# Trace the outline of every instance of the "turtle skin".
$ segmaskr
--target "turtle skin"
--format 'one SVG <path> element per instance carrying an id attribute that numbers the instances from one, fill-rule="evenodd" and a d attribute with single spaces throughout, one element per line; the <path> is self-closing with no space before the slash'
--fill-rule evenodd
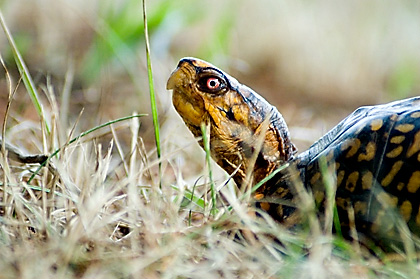
<path id="1" fill-rule="evenodd" d="M 167 89 L 173 89 L 173 105 L 195 137 L 201 137 L 201 124 L 210 127 L 210 150 L 215 161 L 232 176 L 237 185 L 253 185 L 270 175 L 270 179 L 254 192 L 256 206 L 287 226 L 294 227 L 304 220 L 304 215 L 300 210 L 300 183 L 312 195 L 320 220 L 324 221 L 329 200 L 327 196 L 332 196 L 338 220 L 332 230 L 351 240 L 356 240 L 368 247 L 380 247 L 384 252 L 397 251 L 418 246 L 420 233 L 420 96 L 383 105 L 360 107 L 305 151 L 297 155 L 285 122 L 280 112 L 255 92 L 211 64 L 195 58 L 183 58 L 167 82 Z"/>

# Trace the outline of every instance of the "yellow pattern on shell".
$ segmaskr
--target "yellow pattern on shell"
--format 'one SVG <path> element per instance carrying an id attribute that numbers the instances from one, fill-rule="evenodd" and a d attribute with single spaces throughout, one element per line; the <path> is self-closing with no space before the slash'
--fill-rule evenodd
<path id="1" fill-rule="evenodd" d="M 344 142 L 345 143 L 341 146 L 341 150 L 343 151 L 350 147 L 346 155 L 346 158 L 349 158 L 355 155 L 357 152 L 361 144 L 361 142 L 359 139 L 355 138 L 356 139 L 350 139 Z"/>
<path id="2" fill-rule="evenodd" d="M 403 150 L 403 148 L 401 145 L 397 147 L 386 154 L 386 157 L 391 158 L 395 158 L 401 154 Z"/>
<path id="3" fill-rule="evenodd" d="M 369 142 L 366 146 L 366 152 L 364 153 L 359 154 L 358 159 L 359 162 L 365 160 L 365 161 L 369 161 L 373 159 L 375 157 L 376 153 L 376 144 L 373 142 Z"/>
<path id="4" fill-rule="evenodd" d="M 364 174 L 363 173 L 361 180 L 362 184 L 362 188 L 365 190 L 367 190 L 371 188 L 373 180 L 373 176 L 372 172 L 368 171 Z"/>
<path id="5" fill-rule="evenodd" d="M 320 179 L 321 175 L 321 174 L 322 173 L 318 172 L 314 174 L 310 180 L 310 184 L 313 185 Z"/>
<path id="6" fill-rule="evenodd" d="M 416 223 L 419 227 L 420 225 L 420 207 L 419 205 L 419 210 L 417 215 L 416 218 Z"/>
<path id="7" fill-rule="evenodd" d="M 345 173 L 345 171 L 344 170 L 340 170 L 337 174 L 337 186 L 338 188 L 341 184 L 343 180 Z"/>
<path id="8" fill-rule="evenodd" d="M 407 191 L 411 193 L 416 193 L 420 186 L 420 171 L 415 171 L 411 176 L 407 185 Z"/>
<path id="9" fill-rule="evenodd" d="M 383 120 L 381 119 L 376 119 L 372 121 L 370 125 L 371 126 L 371 130 L 374 131 L 376 131 L 380 129 L 383 125 Z"/>
<path id="10" fill-rule="evenodd" d="M 359 172 L 357 171 L 353 171 L 355 172 L 350 173 L 347 179 L 346 184 L 346 189 L 350 191 L 351 192 L 353 192 L 357 184 L 357 182 L 359 178 Z"/>
<path id="11" fill-rule="evenodd" d="M 415 111 L 417 112 L 413 112 L 411 115 L 410 113 L 410 117 L 415 118 L 420 118 L 420 111 Z"/>
<path id="12" fill-rule="evenodd" d="M 366 215 L 367 211 L 367 203 L 365 202 L 360 201 L 356 201 L 354 205 L 354 210 L 355 214 L 358 214 L 359 213 L 363 215 Z"/>
<path id="13" fill-rule="evenodd" d="M 389 185 L 392 181 L 397 173 L 398 173 L 401 168 L 403 164 L 403 161 L 400 160 L 400 161 L 395 162 L 391 168 L 391 169 L 387 175 L 382 179 L 381 184 L 381 185 L 385 187 Z"/>
<path id="14" fill-rule="evenodd" d="M 420 150 L 420 131 L 419 131 L 414 135 L 414 139 L 412 143 L 408 149 L 407 151 L 407 155 L 408 159 L 410 157 Z"/>
<path id="15" fill-rule="evenodd" d="M 403 133 L 407 133 L 413 130 L 415 126 L 413 124 L 409 124 L 408 123 L 404 124 L 401 124 L 395 127 L 395 129 Z"/>
<path id="16" fill-rule="evenodd" d="M 397 189 L 400 191 L 404 188 L 405 184 L 403 182 L 399 182 L 397 186 Z"/>
<path id="17" fill-rule="evenodd" d="M 390 142 L 395 144 L 399 144 L 403 142 L 405 140 L 405 136 L 403 135 L 398 135 L 400 136 L 395 136 L 390 139 Z"/>
<path id="18" fill-rule="evenodd" d="M 403 219 L 407 222 L 410 220 L 412 211 L 412 204 L 407 200 L 403 202 L 399 208 L 400 209 L 400 213 Z"/>

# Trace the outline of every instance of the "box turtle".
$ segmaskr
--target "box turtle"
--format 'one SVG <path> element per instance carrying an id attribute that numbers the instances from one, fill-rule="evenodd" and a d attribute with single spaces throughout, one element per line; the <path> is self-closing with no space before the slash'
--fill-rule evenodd
<path id="1" fill-rule="evenodd" d="M 323 215 L 331 188 L 335 202 L 336 226 L 332 229 L 348 239 L 355 239 L 367 247 L 379 247 L 386 251 L 396 251 L 407 248 L 407 238 L 412 248 L 417 246 L 420 233 L 420 96 L 383 105 L 361 107 L 346 118 L 304 152 L 298 155 L 290 137 L 285 121 L 279 111 L 258 94 L 211 64 L 195 58 L 183 58 L 168 80 L 167 89 L 173 91 L 173 105 L 195 137 L 202 137 L 200 126 L 204 123 L 209 126 L 210 149 L 212 157 L 227 173 L 231 174 L 237 185 L 254 185 L 273 173 L 272 177 L 254 192 L 255 205 L 280 222 L 293 226 L 301 219 L 296 217 L 299 202 L 296 183 L 302 183 L 313 197 L 321 219 Z M 333 185 L 329 186 L 332 177 Z"/>

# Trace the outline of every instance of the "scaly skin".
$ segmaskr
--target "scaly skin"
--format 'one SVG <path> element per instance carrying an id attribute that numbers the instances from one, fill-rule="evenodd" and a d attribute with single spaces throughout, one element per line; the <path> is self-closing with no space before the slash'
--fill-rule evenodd
<path id="1" fill-rule="evenodd" d="M 387 104 L 360 108 L 346 118 L 306 151 L 294 157 L 295 149 L 289 138 L 287 127 L 280 113 L 256 93 L 212 65 L 194 58 L 184 58 L 168 80 L 167 89 L 173 89 L 173 104 L 189 128 L 197 138 L 201 136 L 200 124 L 204 123 L 210 126 L 211 152 L 216 162 L 230 174 L 234 174 L 235 182 L 240 186 L 243 182 L 253 185 L 268 175 L 279 166 L 284 165 L 277 174 L 255 193 L 256 206 L 289 228 L 301 224 L 305 216 L 300 210 L 301 199 L 298 185 L 303 185 L 313 197 L 320 222 L 326 231 L 331 231 L 331 210 L 334 206 L 337 216 L 333 231 L 340 231 L 345 238 L 357 241 L 367 247 L 379 247 L 388 252 L 420 247 L 420 96 Z M 247 172 L 253 173 L 253 180 L 244 182 Z M 330 193 L 334 199 L 328 200 Z M 331 179 L 331 184 L 325 183 Z"/>
<path id="2" fill-rule="evenodd" d="M 292 159 L 296 149 L 290 141 L 288 129 L 281 114 L 261 97 L 249 88 L 237 82 L 236 80 L 207 62 L 193 58 L 184 58 L 179 63 L 177 68 L 172 74 L 167 83 L 167 89 L 173 89 L 173 105 L 195 137 L 201 137 L 201 124 L 210 125 L 210 144 L 211 154 L 214 160 L 233 177 L 238 186 L 248 182 L 252 184 L 264 178 L 280 165 Z M 252 176 L 247 176 L 247 172 L 251 172 Z M 243 181 L 249 177 L 252 181 Z"/>

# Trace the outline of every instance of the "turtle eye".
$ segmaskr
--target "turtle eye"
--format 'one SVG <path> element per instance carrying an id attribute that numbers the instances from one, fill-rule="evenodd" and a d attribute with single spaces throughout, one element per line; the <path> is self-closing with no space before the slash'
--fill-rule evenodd
<path id="1" fill-rule="evenodd" d="M 204 77 L 199 80 L 198 85 L 199 89 L 205 92 L 212 93 L 217 93 L 221 91 L 226 88 L 226 84 L 224 80 L 218 77 L 212 76 L 208 77 Z"/>
<path id="2" fill-rule="evenodd" d="M 207 89 L 212 90 L 216 90 L 220 87 L 220 83 L 219 79 L 215 78 L 208 78 L 206 82 Z"/>

